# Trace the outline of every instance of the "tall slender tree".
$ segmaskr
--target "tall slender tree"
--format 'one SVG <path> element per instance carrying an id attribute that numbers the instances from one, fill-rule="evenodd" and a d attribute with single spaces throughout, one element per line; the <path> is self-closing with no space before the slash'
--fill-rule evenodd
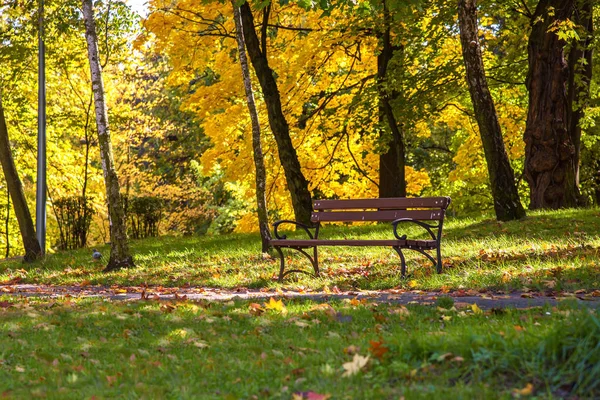
<path id="1" fill-rule="evenodd" d="M 110 257 L 105 270 L 106 272 L 126 267 L 134 266 L 133 258 L 130 253 L 127 236 L 125 213 L 121 198 L 118 178 L 114 163 L 108 120 L 107 108 L 105 100 L 104 87 L 98 49 L 98 41 L 93 10 L 92 0 L 82 0 L 82 7 L 85 25 L 85 30 L 94 99 L 99 146 L 106 189 L 106 195 L 109 217 L 111 246 Z"/>
<path id="2" fill-rule="evenodd" d="M 249 4 L 245 1 L 240 8 L 244 37 L 249 56 L 260 84 L 267 108 L 269 123 L 277 145 L 280 161 L 283 167 L 295 215 L 297 221 L 309 224 L 312 210 L 312 201 L 308 186 L 308 182 L 301 170 L 296 151 L 291 140 L 289 126 L 282 109 L 281 98 L 274 72 L 269 65 L 266 46 L 267 40 L 267 29 L 269 13 L 269 5 L 264 11 L 262 35 L 259 41 L 254 24 L 254 17 Z"/>
<path id="3" fill-rule="evenodd" d="M 9 142 L 8 129 L 7 127 L 0 92 L 0 161 L 7 184 L 9 193 L 12 200 L 25 250 L 24 261 L 29 262 L 33 261 L 42 255 L 40 244 L 37 238 L 32 218 L 24 195 L 23 186 L 18 174 L 13 158 Z"/>
<path id="4" fill-rule="evenodd" d="M 380 45 L 380 52 L 377 58 L 377 76 L 379 88 L 379 117 L 381 122 L 386 122 L 390 133 L 385 152 L 380 155 L 379 174 L 379 197 L 406 197 L 405 160 L 405 144 L 402 129 L 395 116 L 392 102 L 400 95 L 397 91 L 386 88 L 386 81 L 389 64 L 393 57 L 395 52 L 402 50 L 402 45 L 392 45 L 391 34 L 391 17 L 386 0 L 383 0 L 383 31 L 378 34 Z"/>
<path id="5" fill-rule="evenodd" d="M 468 86 L 479 129 L 485 155 L 492 193 L 496 218 L 503 221 L 518 219 L 525 217 L 525 211 L 521 204 L 512 169 L 504 145 L 501 129 L 492 97 L 487 84 L 478 33 L 476 0 L 459 0 L 458 5 L 461 44 Z"/>
<path id="6" fill-rule="evenodd" d="M 261 143 L 261 129 L 256 106 L 248 62 L 246 55 L 245 44 L 242 22 L 239 7 L 235 5 L 235 0 L 232 0 L 232 4 L 236 29 L 236 35 L 240 64 L 243 78 L 248 110 L 250 115 L 252 127 L 252 137 L 253 153 L 256 176 L 255 178 L 256 188 L 257 212 L 262 245 L 262 253 L 267 252 L 269 248 L 270 233 L 268 223 L 268 212 L 266 198 L 266 172 L 263 153 Z"/>

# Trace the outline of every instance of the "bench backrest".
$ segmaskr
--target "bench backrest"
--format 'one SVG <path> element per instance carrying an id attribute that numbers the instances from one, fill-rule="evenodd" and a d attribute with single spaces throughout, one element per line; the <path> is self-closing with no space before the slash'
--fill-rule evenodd
<path id="1" fill-rule="evenodd" d="M 428 198 L 388 198 L 366 199 L 328 200 L 313 200 L 313 211 L 310 218 L 313 223 L 322 222 L 346 222 L 363 221 L 368 222 L 383 221 L 392 221 L 402 218 L 411 218 L 417 220 L 443 220 L 446 209 L 450 203 L 450 197 L 432 197 Z"/>

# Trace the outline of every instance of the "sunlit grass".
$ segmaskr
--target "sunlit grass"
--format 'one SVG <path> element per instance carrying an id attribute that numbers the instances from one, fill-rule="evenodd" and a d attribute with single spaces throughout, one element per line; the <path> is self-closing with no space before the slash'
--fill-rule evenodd
<path id="1" fill-rule="evenodd" d="M 259 254 L 260 242 L 256 234 L 240 234 L 212 237 L 163 237 L 131 242 L 137 267 L 107 274 L 101 273 L 104 264 L 93 262 L 90 249 L 56 253 L 37 263 L 26 265 L 16 262 L 0 263 L 0 282 L 43 283 L 49 284 L 122 285 L 198 286 L 228 288 L 273 288 L 278 287 L 320 290 L 336 286 L 341 289 L 387 289 L 395 287 L 430 290 L 453 290 L 464 288 L 512 291 L 518 290 L 567 291 L 598 288 L 600 284 L 599 248 L 600 244 L 600 211 L 593 210 L 565 210 L 549 212 L 531 212 L 525 220 L 501 223 L 489 218 L 471 219 L 446 219 L 443 242 L 444 273 L 440 275 L 435 273 L 428 260 L 418 254 L 407 251 L 409 277 L 403 280 L 400 274 L 400 260 L 392 249 L 375 247 L 320 247 L 321 278 L 300 274 L 289 276 L 281 286 L 276 280 L 280 260 Z M 338 238 L 391 238 L 392 234 L 389 224 L 354 226 L 325 226 L 321 232 L 323 237 Z M 310 269 L 310 264 L 303 257 L 287 251 L 288 263 L 293 267 Z M 416 227 L 407 231 L 409 237 L 425 237 Z M 109 248 L 105 246 L 98 249 L 108 258 Z M 303 236 L 301 231 L 292 235 Z"/>
<path id="2" fill-rule="evenodd" d="M 20 299 L 0 296 L 0 398 L 31 398 L 70 399 L 93 398 L 287 399 L 307 397 L 309 392 L 333 399 L 420 398 L 509 398 L 532 395 L 539 399 L 570 397 L 593 398 L 599 395 L 600 369 L 600 322 L 594 313 L 565 303 L 558 306 L 523 310 L 497 309 L 485 312 L 475 307 L 455 309 L 451 300 L 437 302 L 443 308 L 373 303 L 355 300 L 321 304 L 299 300 L 287 300 L 275 307 L 241 301 L 219 302 L 159 302 L 155 301 L 113 302 L 95 299 Z M 347 373 L 356 354 L 368 358 L 363 367 Z"/>

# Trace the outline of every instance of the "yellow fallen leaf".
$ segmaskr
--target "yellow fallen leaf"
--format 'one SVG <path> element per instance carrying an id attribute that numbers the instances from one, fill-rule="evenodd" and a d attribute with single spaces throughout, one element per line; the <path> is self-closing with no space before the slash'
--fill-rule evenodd
<path id="1" fill-rule="evenodd" d="M 528 396 L 532 394 L 533 394 L 533 390 L 534 388 L 533 384 L 529 383 L 523 388 L 521 389 L 513 389 L 513 394 L 523 396 Z"/>
<path id="2" fill-rule="evenodd" d="M 284 314 L 288 312 L 285 306 L 282 301 L 283 300 L 275 300 L 275 299 L 271 297 L 269 301 L 269 302 L 264 304 L 265 309 L 276 311 Z"/>
<path id="3" fill-rule="evenodd" d="M 483 311 L 478 307 L 479 306 L 475 303 L 471 305 L 471 308 L 474 313 L 474 314 L 478 315 L 483 314 Z"/>
<path id="4" fill-rule="evenodd" d="M 358 354 L 354 354 L 353 360 L 349 362 L 342 364 L 345 371 L 342 375 L 344 377 L 348 377 L 359 373 L 362 368 L 366 365 L 370 358 L 370 356 L 365 357 Z"/>

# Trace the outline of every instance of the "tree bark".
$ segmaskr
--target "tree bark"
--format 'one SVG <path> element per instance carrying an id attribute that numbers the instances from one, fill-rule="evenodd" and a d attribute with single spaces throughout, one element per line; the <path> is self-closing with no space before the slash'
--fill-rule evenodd
<path id="1" fill-rule="evenodd" d="M 556 32 L 547 32 L 552 24 L 572 17 L 576 0 L 540 0 L 532 17 L 533 25 L 528 44 L 529 66 L 527 85 L 529 92 L 529 107 L 526 128 L 524 136 L 525 145 L 525 178 L 530 186 L 530 209 L 546 208 L 554 209 L 581 205 L 581 198 L 577 184 L 579 129 L 571 132 L 572 124 L 579 118 L 569 117 L 571 104 L 567 95 L 567 84 L 570 72 L 565 57 L 565 41 L 560 40 Z"/>
<path id="2" fill-rule="evenodd" d="M 268 223 L 268 211 L 266 199 L 266 171 L 261 143 L 261 130 L 251 80 L 249 67 L 245 49 L 245 43 L 242 22 L 239 7 L 237 7 L 234 0 L 232 0 L 232 3 L 236 28 L 236 37 L 247 103 L 252 125 L 252 139 L 254 163 L 256 175 L 255 174 L 256 192 L 257 210 L 263 253 L 267 252 L 269 248 L 269 241 L 271 238 Z"/>
<path id="3" fill-rule="evenodd" d="M 502 221 L 520 219 L 525 216 L 525 211 L 520 201 L 513 171 L 508 158 L 503 141 L 501 129 L 496 112 L 494 103 L 487 83 L 478 35 L 477 13 L 475 0 L 459 0 L 458 6 L 460 34 L 463 57 L 466 69 L 466 77 L 473 106 L 480 133 L 488 170 L 496 218 Z"/>
<path id="4" fill-rule="evenodd" d="M 249 56 L 259 81 L 267 108 L 269 123 L 277 145 L 279 158 L 285 173 L 288 189 L 290 193 L 296 220 L 306 224 L 311 224 L 312 201 L 308 186 L 308 182 L 303 175 L 297 155 L 290 136 L 289 127 L 282 110 L 280 95 L 273 72 L 270 67 L 265 53 L 267 49 L 262 49 L 254 25 L 254 19 L 249 5 L 246 1 L 240 8 L 244 37 Z"/>
<path id="5" fill-rule="evenodd" d="M 592 78 L 593 64 L 592 50 L 593 28 L 593 15 L 592 4 L 590 0 L 582 0 L 580 12 L 574 14 L 574 18 L 575 22 L 582 26 L 586 36 L 580 41 L 574 41 L 570 50 L 568 60 L 567 107 L 567 124 L 575 150 L 574 158 L 575 172 L 575 184 L 579 188 L 579 173 L 581 138 L 581 128 L 579 124 L 583 115 L 583 111 L 589 101 L 590 86 Z"/>
<path id="6" fill-rule="evenodd" d="M 42 255 L 41 247 L 37 238 L 31 214 L 28 207 L 24 193 L 23 187 L 15 165 L 10 147 L 7 127 L 1 97 L 0 100 L 0 160 L 10 196 L 12 200 L 25 250 L 24 261 L 30 263 Z"/>
<path id="7" fill-rule="evenodd" d="M 106 194 L 109 218 L 111 246 L 110 257 L 104 272 L 134 266 L 133 258 L 129 250 L 126 228 L 125 214 L 121 198 L 118 178 L 114 163 L 108 121 L 107 108 L 104 97 L 104 88 L 101 67 L 99 60 L 98 43 L 93 11 L 92 0 L 82 0 L 82 7 L 85 25 L 85 35 L 87 43 L 89 61 L 92 80 L 92 88 L 94 99 L 98 138 L 106 190 Z"/>
<path id="8" fill-rule="evenodd" d="M 385 82 L 389 63 L 398 47 L 394 47 L 391 42 L 390 27 L 390 19 L 387 7 L 386 0 L 383 0 L 384 26 L 384 32 L 378 36 L 382 46 L 381 51 L 377 58 L 378 67 L 377 76 L 379 88 L 379 114 L 380 122 L 386 121 L 392 136 L 387 141 L 385 153 L 380 154 L 379 183 L 379 198 L 394 197 L 406 197 L 405 163 L 405 148 L 403 135 L 400 127 L 395 117 L 391 103 L 397 96 L 397 93 L 391 92 L 385 86 Z"/>

